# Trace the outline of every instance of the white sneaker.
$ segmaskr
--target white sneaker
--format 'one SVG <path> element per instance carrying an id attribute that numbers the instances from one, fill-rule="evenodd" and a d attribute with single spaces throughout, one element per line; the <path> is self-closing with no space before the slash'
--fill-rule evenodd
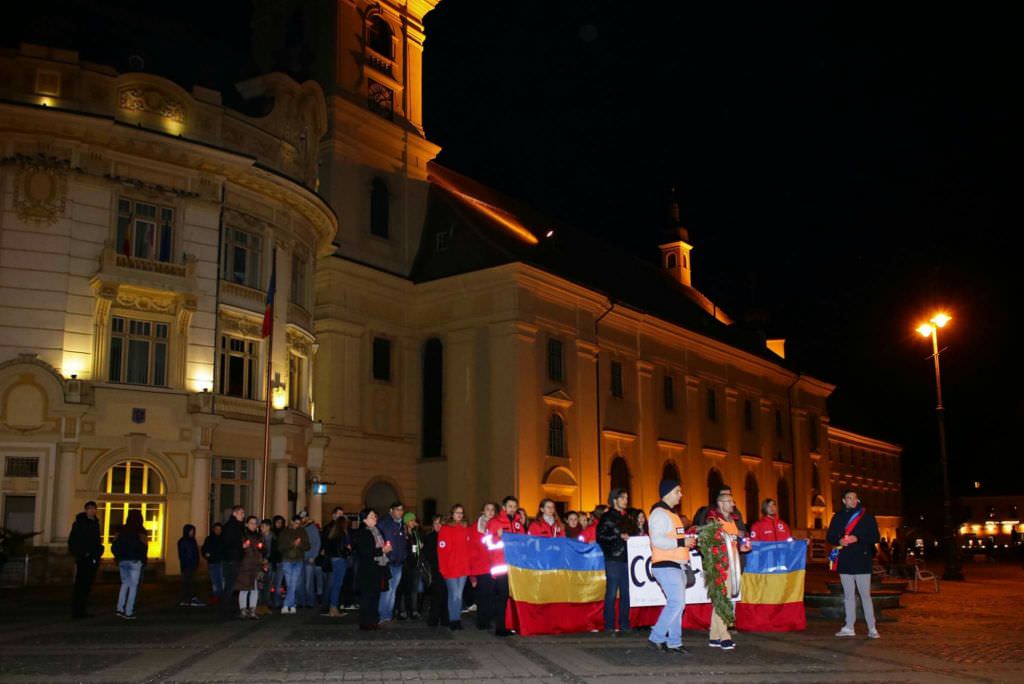
<path id="1" fill-rule="evenodd" d="M 879 639 L 880 635 L 876 628 L 875 630 L 870 630 L 868 633 L 868 638 L 871 639 Z"/>
<path id="2" fill-rule="evenodd" d="M 834 635 L 837 637 L 852 637 L 856 636 L 855 629 L 851 628 L 844 627 Z"/>

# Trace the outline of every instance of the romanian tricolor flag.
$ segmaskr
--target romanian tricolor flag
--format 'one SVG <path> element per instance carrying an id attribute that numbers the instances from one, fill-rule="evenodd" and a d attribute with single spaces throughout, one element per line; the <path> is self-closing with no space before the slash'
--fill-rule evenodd
<path id="1" fill-rule="evenodd" d="M 565 538 L 551 538 L 507 533 L 503 535 L 505 560 L 509 568 L 509 587 L 513 603 L 508 622 L 523 635 L 567 633 L 598 630 L 603 627 L 602 611 L 606 584 L 603 555 L 599 546 Z"/>
<path id="2" fill-rule="evenodd" d="M 745 555 L 745 565 L 742 576 L 741 601 L 736 604 L 736 627 L 744 631 L 797 631 L 806 629 L 806 615 L 804 605 L 804 595 L 807 547 L 807 539 L 779 542 L 752 542 L 752 551 Z"/>
<path id="3" fill-rule="evenodd" d="M 262 337 L 267 338 L 272 334 L 273 328 L 273 309 L 276 292 L 276 250 L 272 257 L 272 270 L 266 296 L 264 316 L 262 324 Z"/>

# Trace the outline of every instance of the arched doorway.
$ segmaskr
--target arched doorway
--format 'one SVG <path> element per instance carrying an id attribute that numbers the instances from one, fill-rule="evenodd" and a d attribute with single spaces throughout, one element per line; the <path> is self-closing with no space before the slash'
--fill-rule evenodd
<path id="1" fill-rule="evenodd" d="M 364 502 L 365 506 L 372 508 L 381 516 L 385 515 L 393 502 L 399 500 L 399 496 L 394 487 L 390 483 L 380 480 L 371 485 L 366 491 L 364 495 Z"/>
<path id="2" fill-rule="evenodd" d="M 716 506 L 718 494 L 725 485 L 720 471 L 716 468 L 710 468 L 707 478 L 708 498 L 708 505 L 712 507 Z"/>
<path id="3" fill-rule="evenodd" d="M 112 544 L 131 510 L 140 510 L 149 537 L 148 558 L 160 559 L 163 553 L 166 492 L 163 478 L 155 466 L 141 460 L 128 460 L 117 463 L 105 473 L 101 482 L 101 493 L 98 502 L 102 541 L 105 547 L 104 558 L 113 558 Z"/>
<path id="4" fill-rule="evenodd" d="M 791 500 L 790 489 L 788 483 L 784 478 L 780 478 L 778 482 L 778 514 L 780 519 L 788 524 L 792 527 L 794 523 L 791 516 Z"/>
<path id="5" fill-rule="evenodd" d="M 746 510 L 743 512 L 746 517 L 746 521 L 748 525 L 760 518 L 760 498 L 758 482 L 754 474 L 748 471 L 745 481 L 745 500 Z"/>
<path id="6" fill-rule="evenodd" d="M 612 460 L 610 471 L 611 489 L 620 488 L 625 490 L 631 494 L 631 474 L 624 458 L 617 456 Z"/>

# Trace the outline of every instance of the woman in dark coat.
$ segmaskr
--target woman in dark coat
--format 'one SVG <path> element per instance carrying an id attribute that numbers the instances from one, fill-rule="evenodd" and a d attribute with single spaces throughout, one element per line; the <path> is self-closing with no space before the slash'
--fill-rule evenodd
<path id="1" fill-rule="evenodd" d="M 438 551 L 439 532 L 443 523 L 443 516 L 434 514 L 431 530 L 424 539 L 423 555 L 427 565 L 430 569 L 431 580 L 428 586 L 429 602 L 427 625 L 433 627 L 438 625 L 449 626 L 447 607 L 447 588 L 440 571 Z"/>
<path id="2" fill-rule="evenodd" d="M 259 619 L 255 611 L 258 601 L 259 592 L 257 582 L 264 565 L 264 541 L 263 536 L 259 529 L 259 519 L 255 516 L 249 516 L 246 521 L 242 536 L 243 555 L 234 587 L 239 593 L 240 619 Z"/>
<path id="3" fill-rule="evenodd" d="M 360 593 L 360 630 L 379 630 L 379 615 L 378 608 L 382 582 L 389 579 L 386 573 L 389 553 L 391 549 L 390 543 L 385 541 L 382 534 L 377 528 L 378 516 L 374 510 L 368 508 L 359 513 L 363 524 L 352 536 L 353 550 L 357 560 L 357 569 L 356 584 Z"/>
<path id="4" fill-rule="evenodd" d="M 134 509 L 129 511 L 125 522 L 112 546 L 112 551 L 120 571 L 121 583 L 116 612 L 118 616 L 127 619 L 135 619 L 134 608 L 143 569 L 147 557 L 148 547 L 148 538 L 141 512 Z"/>

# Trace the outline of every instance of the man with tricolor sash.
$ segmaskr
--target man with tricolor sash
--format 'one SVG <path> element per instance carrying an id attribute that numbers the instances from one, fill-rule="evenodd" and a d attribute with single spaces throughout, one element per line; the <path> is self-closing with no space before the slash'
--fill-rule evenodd
<path id="1" fill-rule="evenodd" d="M 666 597 L 666 603 L 650 633 L 649 640 L 653 649 L 684 655 L 690 654 L 682 645 L 682 618 L 685 607 L 686 578 L 683 567 L 690 559 L 690 548 L 695 544 L 694 537 L 686 535 L 686 529 L 679 516 L 672 510 L 678 505 L 682 495 L 679 483 L 673 480 L 666 479 L 659 484 L 660 501 L 652 507 L 649 519 L 651 554 L 651 571 Z"/>
<path id="2" fill-rule="evenodd" d="M 827 541 L 835 546 L 829 555 L 829 568 L 839 572 L 844 593 L 845 625 L 836 635 L 838 637 L 855 637 L 856 605 L 856 593 L 860 594 L 864 615 L 868 628 L 868 638 L 879 639 L 871 596 L 871 576 L 874 551 L 880 537 L 876 519 L 861 504 L 855 490 L 845 490 L 842 499 L 844 508 L 833 515 L 827 534 Z"/>

